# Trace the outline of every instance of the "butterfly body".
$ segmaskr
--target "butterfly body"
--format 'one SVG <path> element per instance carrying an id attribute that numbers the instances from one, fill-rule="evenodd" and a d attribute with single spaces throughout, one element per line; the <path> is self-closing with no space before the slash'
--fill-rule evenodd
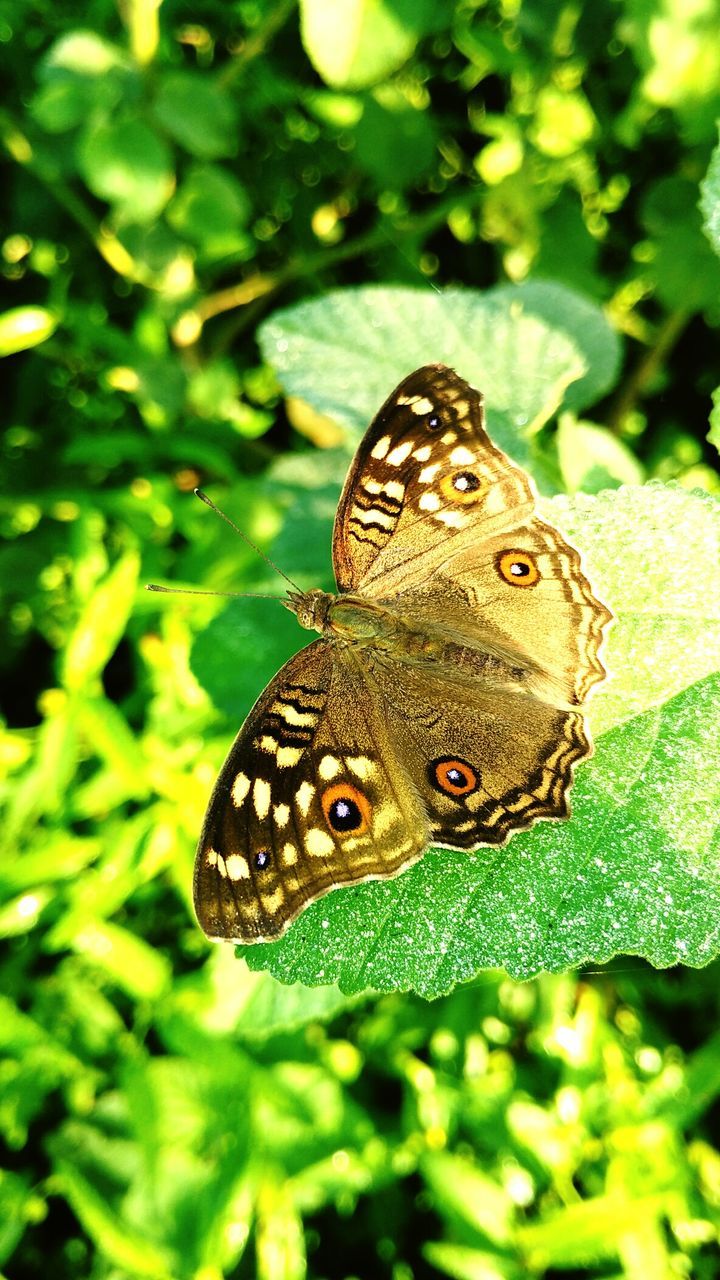
<path id="1" fill-rule="evenodd" d="M 207 936 L 249 942 L 279 937 L 307 904 L 338 886 L 395 875 L 420 857 L 430 843 L 461 849 L 503 844 L 509 835 L 541 818 L 565 818 L 574 765 L 592 751 L 582 709 L 589 690 L 605 675 L 598 653 L 610 612 L 593 594 L 576 553 L 555 529 L 535 517 L 532 484 L 485 435 L 480 394 L 445 366 L 428 366 L 410 375 L 389 397 L 359 446 L 340 500 L 332 542 L 338 592 L 292 592 L 284 604 L 321 636 L 287 663 L 256 702 L 228 756 L 211 799 L 196 862 L 194 904 Z"/>

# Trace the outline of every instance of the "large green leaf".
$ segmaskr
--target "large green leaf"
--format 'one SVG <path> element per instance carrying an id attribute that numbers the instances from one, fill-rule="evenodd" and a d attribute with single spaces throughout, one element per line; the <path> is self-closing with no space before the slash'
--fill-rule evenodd
<path id="1" fill-rule="evenodd" d="M 260 328 L 260 340 L 265 357 L 275 367 L 287 392 L 311 403 L 314 408 L 345 425 L 356 439 L 394 386 L 414 367 L 443 360 L 484 391 L 490 430 L 497 442 L 525 466 L 531 460 L 530 437 L 563 402 L 577 410 L 599 398 L 616 381 L 619 342 L 598 308 L 567 287 L 533 281 L 522 286 L 504 286 L 484 292 L 454 289 L 439 294 L 428 290 L 372 286 L 338 291 L 277 313 Z"/>
<path id="2" fill-rule="evenodd" d="M 573 790 L 573 817 L 565 823 L 545 823 L 514 837 L 504 849 L 472 852 L 433 851 L 395 881 L 371 883 L 332 893 L 310 907 L 279 942 L 243 949 L 251 968 L 267 968 L 284 982 L 339 983 L 342 991 L 412 989 L 433 998 L 484 968 L 501 966 L 518 979 L 625 952 L 642 954 L 660 967 L 678 962 L 703 965 L 717 953 L 720 928 L 720 880 L 717 873 L 720 740 L 720 507 L 706 496 L 656 484 L 589 497 L 549 499 L 542 508 L 583 549 L 596 588 L 616 613 L 605 653 L 611 677 L 591 703 L 597 754 L 580 769 Z"/>

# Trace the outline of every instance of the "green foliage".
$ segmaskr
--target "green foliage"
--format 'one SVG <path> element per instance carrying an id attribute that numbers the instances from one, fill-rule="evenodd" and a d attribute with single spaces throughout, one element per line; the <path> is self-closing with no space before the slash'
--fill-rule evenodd
<path id="1" fill-rule="evenodd" d="M 592 4 L 289 0 L 189 7 L 174 0 L 54 5 L 0 5 L 4 67 L 0 349 L 6 421 L 0 499 L 2 609 L 0 771 L 0 1265 L 4 1274 L 211 1280 L 221 1277 L 522 1280 L 533 1275 L 712 1278 L 716 1272 L 720 1163 L 713 1126 L 720 1082 L 716 962 L 717 914 L 718 406 L 712 412 L 718 309 L 718 0 L 601 0 Z M 238 725 L 268 677 L 303 640 L 290 615 L 270 602 L 165 598 L 141 592 L 143 582 L 279 594 L 270 569 L 189 495 L 199 483 L 303 585 L 330 585 L 329 532 L 349 449 L 391 386 L 417 362 L 446 358 L 485 388 L 494 436 L 534 472 L 549 516 L 577 542 L 617 617 L 606 647 L 612 677 L 591 704 L 597 755 L 577 773 L 573 819 L 516 837 L 500 857 L 432 852 L 400 881 L 327 895 L 274 947 L 248 950 L 252 965 L 200 937 L 190 903 L 193 852 L 212 781 Z"/>

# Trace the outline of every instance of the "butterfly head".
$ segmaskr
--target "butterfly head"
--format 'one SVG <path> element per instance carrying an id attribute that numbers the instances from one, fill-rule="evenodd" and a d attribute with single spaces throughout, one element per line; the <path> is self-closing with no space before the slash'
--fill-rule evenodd
<path id="1" fill-rule="evenodd" d="M 296 614 L 300 625 L 308 629 L 324 633 L 327 628 L 327 618 L 329 609 L 334 599 L 332 595 L 319 589 L 313 589 L 307 592 L 289 592 L 287 599 L 283 600 L 285 607 Z"/>

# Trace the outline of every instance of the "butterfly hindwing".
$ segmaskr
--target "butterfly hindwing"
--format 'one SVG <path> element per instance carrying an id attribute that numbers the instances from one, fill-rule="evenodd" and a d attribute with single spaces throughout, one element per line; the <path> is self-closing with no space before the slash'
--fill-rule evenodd
<path id="1" fill-rule="evenodd" d="M 580 711 L 561 710 L 521 690 L 483 682 L 480 665 L 475 673 L 466 668 L 464 679 L 447 679 L 444 671 L 431 672 L 374 659 L 373 672 L 384 700 L 392 711 L 402 708 L 402 713 L 389 716 L 391 746 L 400 749 L 409 784 L 423 796 L 433 844 L 466 849 L 503 843 L 511 832 L 524 829 L 538 819 L 568 817 L 568 791 L 576 764 L 591 753 L 591 743 Z"/>
<path id="2" fill-rule="evenodd" d="M 457 552 L 423 584 L 398 595 L 395 606 L 401 615 L 443 638 L 447 647 L 446 677 L 453 682 L 452 641 L 458 646 L 457 653 L 469 647 L 477 652 L 495 655 L 516 672 L 524 691 L 559 706 L 581 706 L 593 686 L 606 674 L 599 655 L 610 611 L 596 598 L 582 569 L 579 554 L 553 527 L 534 517 L 526 524 L 482 540 Z"/>

